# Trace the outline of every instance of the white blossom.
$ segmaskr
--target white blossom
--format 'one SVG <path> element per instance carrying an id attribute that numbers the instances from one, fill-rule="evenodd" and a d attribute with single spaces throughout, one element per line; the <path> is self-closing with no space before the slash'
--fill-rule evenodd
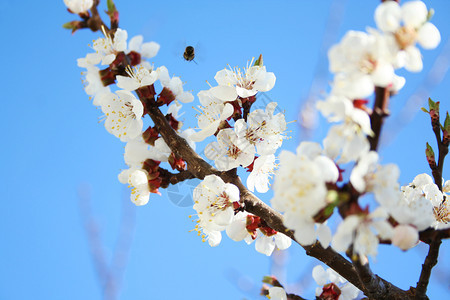
<path id="1" fill-rule="evenodd" d="M 330 71 L 334 73 L 341 73 L 340 76 L 336 76 L 333 87 L 333 94 L 341 94 L 352 99 L 366 98 L 373 93 L 375 86 L 386 87 L 392 84 L 394 79 L 394 68 L 391 62 L 392 58 L 383 35 L 374 35 L 363 32 L 355 31 L 348 31 L 340 43 L 334 46 L 329 50 L 328 55 L 330 63 Z"/>
<path id="2" fill-rule="evenodd" d="M 350 176 L 350 181 L 353 187 L 360 193 L 373 192 L 377 201 L 383 205 L 388 206 L 392 203 L 395 203 L 398 199 L 398 195 L 399 183 L 398 185 L 399 170 L 397 166 L 393 164 L 382 166 L 378 166 L 378 155 L 376 151 L 371 151 L 364 154 L 360 159 L 355 167 L 354 167 Z"/>
<path id="3" fill-rule="evenodd" d="M 285 235 L 277 232 L 274 234 L 269 234 L 262 230 L 258 229 L 253 232 L 249 232 L 247 228 L 249 214 L 246 212 L 238 212 L 234 217 L 232 222 L 227 226 L 226 231 L 227 235 L 233 240 L 238 242 L 244 240 L 247 244 L 251 244 L 255 239 L 255 249 L 259 252 L 268 256 L 272 254 L 275 249 L 284 250 L 290 247 L 292 240 Z"/>
<path id="4" fill-rule="evenodd" d="M 198 120 L 198 124 L 200 131 L 193 134 L 189 137 L 196 142 L 201 142 L 206 138 L 216 133 L 217 130 L 222 121 L 224 121 L 232 115 L 234 111 L 234 109 L 232 105 L 228 103 L 225 103 L 212 95 L 211 90 L 206 90 L 198 92 L 198 97 L 202 106 L 197 107 L 201 113 L 196 116 Z"/>
<path id="5" fill-rule="evenodd" d="M 286 121 L 283 113 L 273 114 L 278 103 L 272 102 L 267 105 L 266 110 L 256 109 L 250 113 L 247 118 L 247 122 L 243 119 L 237 120 L 234 127 L 241 144 L 248 144 L 248 147 L 256 147 L 257 151 L 260 155 L 264 155 L 273 154 L 281 145 L 285 137 L 283 133 L 286 129 Z"/>
<path id="6" fill-rule="evenodd" d="M 253 169 L 247 179 L 247 186 L 249 190 L 253 192 L 255 188 L 258 192 L 262 193 L 266 193 L 269 189 L 269 184 L 270 186 L 269 180 L 271 179 L 274 172 L 275 164 L 275 156 L 272 154 L 268 155 L 264 155 L 259 157 L 255 159 Z"/>
<path id="7" fill-rule="evenodd" d="M 319 286 L 316 289 L 316 296 L 318 297 L 322 294 L 323 290 L 323 286 L 324 286 L 330 283 L 334 284 L 341 292 L 338 299 L 341 300 L 352 300 L 357 298 L 360 292 L 359 289 L 342 277 L 329 267 L 326 271 L 321 265 L 318 265 L 313 268 L 312 273 L 313 278 Z"/>
<path id="8" fill-rule="evenodd" d="M 267 294 L 268 299 L 275 300 L 287 300 L 287 295 L 283 288 L 279 287 L 270 287 L 268 291 L 268 296 Z"/>
<path id="9" fill-rule="evenodd" d="M 417 41 L 424 49 L 433 49 L 437 47 L 441 39 L 439 31 L 434 25 L 427 20 L 428 15 L 428 11 L 425 4 L 421 1 L 413 1 L 407 2 L 401 6 L 396 1 L 385 1 L 377 7 L 375 14 L 375 21 L 378 27 L 383 31 L 393 36 L 395 40 L 395 50 L 399 51 L 398 60 L 398 64 L 405 67 L 408 71 L 416 72 L 421 71 L 423 66 L 420 50 L 415 45 Z"/>
<path id="10" fill-rule="evenodd" d="M 326 197 L 327 193 L 326 182 L 334 182 L 338 179 L 339 173 L 335 164 L 328 157 L 321 155 L 321 149 L 319 144 L 308 142 L 303 142 L 297 149 L 297 155 L 287 151 L 282 151 L 280 155 L 280 168 L 276 173 L 274 185 L 274 197 L 271 201 L 274 208 L 284 213 L 283 222 L 287 228 L 295 230 L 295 238 L 303 245 L 309 245 L 315 242 L 317 234 L 313 217 L 323 208 L 327 205 Z"/>
<path id="11" fill-rule="evenodd" d="M 113 93 L 104 94 L 101 99 L 102 110 L 106 116 L 105 125 L 107 131 L 124 141 L 130 141 L 142 133 L 143 122 L 142 118 L 143 114 L 143 106 L 140 100 L 136 99 L 132 93 L 122 90 L 120 90 Z"/>
<path id="12" fill-rule="evenodd" d="M 368 215 L 351 215 L 346 217 L 342 223 L 338 226 L 337 231 L 333 237 L 332 242 L 332 247 L 337 251 L 346 251 L 353 243 L 353 251 L 357 254 L 363 257 L 369 255 L 376 256 L 379 242 L 377 237 L 379 236 L 384 239 L 390 239 L 393 234 L 393 228 L 386 220 L 388 216 L 386 212 L 383 208 L 380 207 Z"/>
<path id="13" fill-rule="evenodd" d="M 99 68 L 93 66 L 87 66 L 87 71 L 82 73 L 85 77 L 84 81 L 83 79 L 85 93 L 93 97 L 93 103 L 96 107 L 101 105 L 101 99 L 104 94 L 108 94 L 111 92 L 109 86 L 104 86 L 100 77 Z M 83 65 L 83 63 L 79 63 L 79 67 Z"/>
<path id="14" fill-rule="evenodd" d="M 94 41 L 93 45 L 93 49 L 97 52 L 97 54 L 101 56 L 102 65 L 109 65 L 115 60 L 117 53 L 121 52 L 126 50 L 127 44 L 127 31 L 122 29 L 118 28 L 115 33 L 113 39 L 108 33 L 104 32 L 105 38 L 100 38 Z"/>
<path id="15" fill-rule="evenodd" d="M 132 68 L 127 68 L 127 72 L 129 76 L 124 76 L 118 75 L 116 76 L 117 82 L 117 86 L 128 91 L 133 91 L 139 88 L 146 86 L 152 85 L 158 78 L 158 73 L 151 69 L 147 68 L 142 64 Z"/>
<path id="16" fill-rule="evenodd" d="M 130 141 L 126 144 L 125 149 L 124 159 L 126 164 L 132 168 L 141 168 L 146 159 L 151 159 L 157 161 L 167 161 L 171 151 L 165 143 L 162 138 L 158 138 L 155 142 L 155 146 L 151 146 L 144 141 L 142 135 Z"/>
<path id="17" fill-rule="evenodd" d="M 217 235 L 221 235 L 220 231 L 225 230 L 227 226 L 231 223 L 234 215 L 233 202 L 239 201 L 239 191 L 237 187 L 230 183 L 226 183 L 219 177 L 215 175 L 208 175 L 194 190 L 194 208 L 197 212 L 199 218 L 195 229 L 200 235 L 203 231 L 202 237 L 203 241 L 207 240 L 211 246 L 216 246 L 220 241 Z M 211 233 L 214 238 L 211 240 Z"/>
<path id="18" fill-rule="evenodd" d="M 125 184 L 127 183 L 133 187 L 131 193 L 130 198 L 132 202 L 139 206 L 147 204 L 149 200 L 150 192 L 148 181 L 148 174 L 146 170 L 134 168 L 130 168 L 121 172 L 118 177 L 120 182 Z"/>
<path id="19" fill-rule="evenodd" d="M 445 206 L 441 206 L 442 204 L 443 195 L 434 183 L 432 178 L 426 174 L 419 174 L 414 178 L 413 182 L 408 185 L 401 187 L 401 192 L 398 193 L 398 200 L 391 205 L 386 207 L 390 215 L 392 215 L 396 221 L 403 225 L 412 225 L 418 231 L 424 230 L 432 226 L 436 228 L 441 228 L 447 226 L 445 222 L 445 217 L 448 216 L 448 209 L 445 216 Z"/>
<path id="20" fill-rule="evenodd" d="M 333 159 L 337 159 L 337 163 L 344 164 L 352 161 L 356 161 L 364 154 L 370 150 L 370 145 L 365 134 L 359 125 L 351 121 L 346 121 L 345 123 L 332 126 L 329 130 L 326 137 L 323 141 L 324 146 L 324 150 L 327 156 Z"/>
<path id="21" fill-rule="evenodd" d="M 224 69 L 220 71 L 215 75 L 215 79 L 220 86 L 226 86 L 235 88 L 237 95 L 242 98 L 247 98 L 255 95 L 258 91 L 265 92 L 271 90 L 275 84 L 276 78 L 273 72 L 267 72 L 265 66 L 254 66 L 248 67 L 248 66 L 242 70 L 238 68 L 232 69 Z M 231 94 L 234 92 L 231 91 L 226 94 Z M 253 62 L 253 59 L 250 63 L 250 66 Z"/>
<path id="22" fill-rule="evenodd" d="M 159 79 L 163 87 L 168 89 L 172 92 L 175 97 L 175 99 L 180 101 L 184 103 L 188 103 L 193 101 L 194 99 L 193 95 L 189 92 L 183 90 L 183 83 L 180 78 L 175 76 L 170 77 L 168 70 L 165 66 L 162 66 L 156 69 L 156 71 Z"/>
<path id="23" fill-rule="evenodd" d="M 415 246 L 419 241 L 419 236 L 418 232 L 416 228 L 409 225 L 399 225 L 394 228 L 394 230 L 392 238 L 392 244 L 398 247 L 403 250 L 407 250 Z"/>
<path id="24" fill-rule="evenodd" d="M 205 149 L 205 154 L 208 159 L 214 160 L 217 168 L 222 171 L 226 171 L 241 166 L 245 167 L 249 165 L 253 162 L 255 155 L 255 148 L 252 146 L 241 142 L 233 129 L 228 128 L 220 130 L 217 136 L 217 142 L 213 142 L 207 145 Z"/>
<path id="25" fill-rule="evenodd" d="M 130 39 L 129 43 L 128 44 L 128 48 L 127 53 L 134 51 L 141 54 L 142 57 L 148 58 L 152 58 L 156 56 L 160 48 L 159 44 L 155 42 L 151 42 L 143 43 L 143 36 L 141 35 L 137 35 Z"/>
<path id="26" fill-rule="evenodd" d="M 366 135 L 373 135 L 373 132 L 371 128 L 370 119 L 369 115 L 363 110 L 355 107 L 352 100 L 346 97 L 342 96 L 337 96 L 332 94 L 324 101 L 317 101 L 317 109 L 326 117 L 329 122 L 338 122 L 343 121 L 355 123 L 359 126 Z"/>
<path id="27" fill-rule="evenodd" d="M 93 0 L 64 0 L 65 5 L 74 13 L 77 14 L 83 13 L 90 9 L 91 8 L 93 4 Z"/>

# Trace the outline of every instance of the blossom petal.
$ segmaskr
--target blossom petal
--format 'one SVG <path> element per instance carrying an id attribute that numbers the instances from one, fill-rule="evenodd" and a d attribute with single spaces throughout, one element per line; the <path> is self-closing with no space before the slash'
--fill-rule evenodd
<path id="1" fill-rule="evenodd" d="M 218 99 L 225 102 L 229 101 L 233 101 L 237 99 L 237 94 L 236 89 L 232 86 L 224 86 L 220 85 L 210 89 L 211 94 Z"/>
<path id="2" fill-rule="evenodd" d="M 397 30 L 400 26 L 401 16 L 401 9 L 398 3 L 394 1 L 385 1 L 378 5 L 375 12 L 375 21 L 377 25 L 382 31 L 393 32 Z"/>
<path id="3" fill-rule="evenodd" d="M 418 32 L 418 43 L 425 49 L 432 49 L 436 48 L 439 44 L 441 40 L 441 36 L 439 31 L 436 26 L 431 23 L 427 22 L 422 26 Z"/>

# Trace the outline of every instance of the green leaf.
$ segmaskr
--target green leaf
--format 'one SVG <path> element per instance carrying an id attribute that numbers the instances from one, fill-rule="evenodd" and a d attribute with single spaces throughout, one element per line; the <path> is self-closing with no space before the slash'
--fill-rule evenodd
<path id="1" fill-rule="evenodd" d="M 264 276 L 262 282 L 265 283 L 272 285 L 273 285 L 273 282 L 274 280 L 272 276 Z"/>
<path id="2" fill-rule="evenodd" d="M 450 132 L 450 117 L 448 112 L 447 111 L 446 116 L 444 123 L 444 129 L 449 132 Z"/>
<path id="3" fill-rule="evenodd" d="M 426 22 L 429 22 L 432 18 L 434 15 L 434 10 L 435 9 L 431 8 L 428 10 L 427 19 L 426 17 Z"/>
<path id="4" fill-rule="evenodd" d="M 261 53 L 259 57 L 256 61 L 255 60 L 254 66 L 263 66 L 263 58 Z"/>
<path id="5" fill-rule="evenodd" d="M 426 113 L 430 113 L 429 112 L 426 108 L 422 107 L 421 110 Z"/>
<path id="6" fill-rule="evenodd" d="M 115 4 L 114 4 L 113 0 L 107 0 L 107 4 L 108 12 L 111 13 L 115 12 L 116 10 Z"/>
<path id="7" fill-rule="evenodd" d="M 75 28 L 75 24 L 74 26 L 73 22 L 66 22 L 68 23 L 64 23 L 62 26 L 63 28 L 72 30 L 73 29 Z"/>
<path id="8" fill-rule="evenodd" d="M 432 157 L 434 159 L 435 154 L 434 153 L 434 152 L 432 148 L 428 143 L 427 141 L 426 146 L 426 156 L 428 157 Z"/>
<path id="9" fill-rule="evenodd" d="M 439 106 L 440 102 L 438 101 L 439 102 L 435 102 L 430 98 L 429 97 L 428 102 L 430 111 L 433 110 L 437 112 L 439 112 Z"/>

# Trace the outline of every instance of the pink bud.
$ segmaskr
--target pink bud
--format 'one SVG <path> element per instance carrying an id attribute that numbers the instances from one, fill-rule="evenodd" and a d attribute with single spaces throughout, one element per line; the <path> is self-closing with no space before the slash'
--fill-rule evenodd
<path id="1" fill-rule="evenodd" d="M 392 243 L 400 248 L 400 249 L 405 250 L 409 249 L 415 246 L 418 242 L 419 237 L 417 229 L 411 226 L 407 225 L 397 225 L 394 230 L 394 234 L 392 239 Z"/>

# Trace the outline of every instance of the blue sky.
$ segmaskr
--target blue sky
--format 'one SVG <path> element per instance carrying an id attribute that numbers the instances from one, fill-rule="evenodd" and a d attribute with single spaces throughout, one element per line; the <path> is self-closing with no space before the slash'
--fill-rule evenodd
<path id="1" fill-rule="evenodd" d="M 90 235 L 98 237 L 103 250 L 102 254 L 108 266 L 115 260 L 113 271 L 122 275 L 119 299 L 263 299 L 257 295 L 261 278 L 275 272 L 292 293 L 304 288 L 304 296 L 312 299 L 314 283 L 307 280 L 314 262 L 297 244 L 274 259 L 267 258 L 244 243 L 234 243 L 225 236 L 219 248 L 211 248 L 190 231 L 194 226 L 188 216 L 194 212 L 188 201 L 180 202 L 179 196 L 189 192 L 196 183 L 187 183 L 173 190 L 152 196 L 147 206 L 136 208 L 129 200 L 129 190 L 118 182 L 117 175 L 125 165 L 123 161 L 124 144 L 106 132 L 99 120 L 101 112 L 92 105 L 82 88 L 80 69 L 76 64 L 76 58 L 82 57 L 91 49 L 87 46 L 100 34 L 82 31 L 72 35 L 60 25 L 76 18 L 66 11 L 63 1 L 22 1 L 0 0 L 0 20 L 3 97 L 1 125 L 4 134 L 0 158 L 2 167 L 0 189 L 2 204 L 0 215 L 0 270 L 0 300 L 21 299 L 102 299 L 102 292 L 91 253 L 80 207 L 80 199 L 90 198 Z M 115 1 L 120 13 L 120 25 L 132 36 L 142 33 L 146 41 L 157 41 L 161 46 L 160 54 L 151 61 L 157 66 L 163 65 L 186 82 L 185 89 L 197 92 L 208 87 L 206 81 L 213 83 L 215 72 L 227 66 L 245 66 L 248 60 L 262 53 L 268 70 L 277 74 L 276 86 L 266 95 L 286 111 L 286 120 L 297 120 L 302 101 L 306 98 L 317 69 L 327 67 L 326 57 L 320 51 L 329 15 L 336 20 L 332 27 L 336 33 L 328 39 L 330 43 L 337 42 L 348 29 L 361 30 L 374 25 L 373 12 L 379 1 L 330 1 L 149 1 Z M 429 171 L 424 155 L 425 142 L 435 143 L 427 116 L 419 111 L 420 104 L 405 110 L 412 96 L 424 85 L 428 92 L 418 100 L 430 96 L 441 103 L 442 111 L 449 110 L 450 75 L 445 75 L 450 48 L 445 46 L 450 35 L 450 1 L 436 0 L 425 2 L 436 11 L 432 22 L 441 30 L 442 42 L 437 49 L 424 52 L 424 71 L 417 74 L 400 73 L 407 78 L 406 87 L 391 101 L 392 116 L 384 128 L 380 155 L 383 163 L 397 163 L 401 170 L 400 184 L 411 182 L 415 175 Z M 405 290 L 416 283 L 428 247 L 420 245 L 407 253 L 383 245 L 372 268 L 382 276 Z M 431 299 L 449 297 L 449 246 L 446 240 L 441 248 L 440 267 L 433 272 L 429 292 Z M 181 57 L 183 44 L 198 45 L 198 64 L 185 62 Z M 291 137 L 282 148 L 294 150 L 302 135 L 295 122 L 289 126 Z M 445 74 L 438 86 L 427 83 L 426 76 L 440 54 L 444 55 L 433 70 Z M 319 141 L 326 135 L 328 126 L 320 121 L 321 126 L 311 132 L 312 140 Z M 115 249 L 128 249 L 118 245 L 118 236 L 123 236 L 130 249 L 125 262 Z M 196 125 L 191 105 L 184 105 L 186 127 Z M 319 86 L 317 98 L 327 90 L 327 86 Z M 122 212 L 127 216 L 125 225 L 121 225 Z M 326 73 L 322 80 L 326 83 L 332 77 Z M 443 178 L 450 179 L 447 166 Z M 268 203 L 271 195 L 260 195 Z"/>

